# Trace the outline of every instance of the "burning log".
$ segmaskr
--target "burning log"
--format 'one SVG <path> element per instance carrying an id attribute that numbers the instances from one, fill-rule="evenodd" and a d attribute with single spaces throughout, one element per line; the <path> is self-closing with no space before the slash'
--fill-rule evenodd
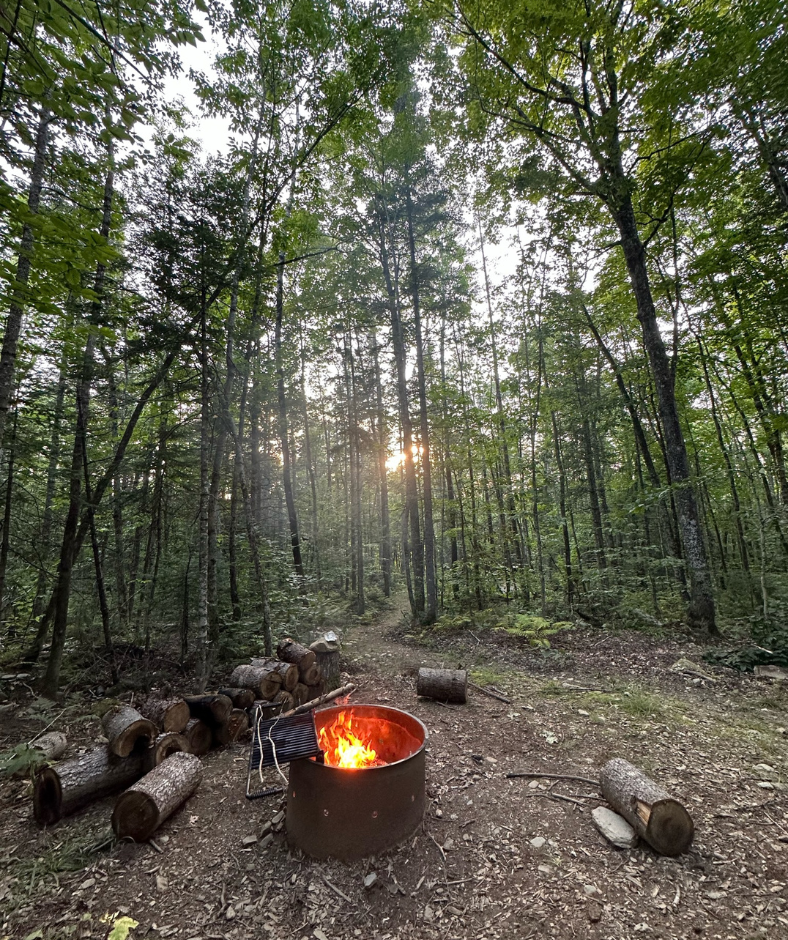
<path id="1" fill-rule="evenodd" d="M 238 688 L 224 688 L 219 690 L 219 695 L 223 695 L 231 699 L 234 708 L 247 709 L 251 707 L 255 700 L 255 695 L 254 691 L 248 688 L 240 687 Z"/>
<path id="2" fill-rule="evenodd" d="M 121 704 L 111 709 L 103 716 L 102 725 L 109 742 L 109 750 L 118 757 L 128 757 L 137 747 L 140 739 L 146 739 L 149 743 L 157 736 L 157 729 L 155 724 L 129 705 Z"/>
<path id="3" fill-rule="evenodd" d="M 605 798 L 615 811 L 625 818 L 640 836 L 648 842 L 655 850 L 664 855 L 675 856 L 687 851 L 692 842 L 694 834 L 694 824 L 686 808 L 637 768 L 621 758 L 615 758 L 606 763 L 600 772 L 600 788 Z"/>
<path id="4" fill-rule="evenodd" d="M 151 770 L 174 753 L 184 752 L 189 753 L 190 749 L 189 741 L 184 734 L 175 732 L 164 732 L 157 737 L 153 744 L 146 752 L 146 770 Z"/>
<path id="5" fill-rule="evenodd" d="M 188 723 L 190 716 L 189 708 L 186 702 L 181 698 L 150 698 L 139 706 L 140 713 L 151 721 L 164 732 L 182 733 Z"/>
<path id="6" fill-rule="evenodd" d="M 467 700 L 467 672 L 463 670 L 454 670 L 419 668 L 416 691 L 417 695 L 441 701 L 465 704 Z"/>
<path id="7" fill-rule="evenodd" d="M 282 689 L 287 692 L 292 692 L 299 680 L 299 670 L 297 666 L 290 663 L 277 660 L 267 659 L 252 659 L 252 665 L 267 670 L 269 676 L 274 675 L 278 675 L 280 679 Z"/>
<path id="8" fill-rule="evenodd" d="M 310 696 L 309 687 L 305 684 L 299 682 L 296 686 L 292 693 L 294 701 L 295 707 L 297 707 L 310 700 Z"/>
<path id="9" fill-rule="evenodd" d="M 120 758 L 110 752 L 106 746 L 101 746 L 80 756 L 40 770 L 35 778 L 33 800 L 34 816 L 39 825 L 49 825 L 95 801 L 130 785 L 145 773 L 147 754 L 142 751 L 136 752 L 125 758 Z"/>
<path id="10" fill-rule="evenodd" d="M 206 754 L 211 749 L 212 743 L 212 732 L 210 727 L 199 719 L 193 718 L 188 723 L 184 733 L 188 743 L 188 752 L 195 755 L 200 756 Z"/>
<path id="11" fill-rule="evenodd" d="M 355 684 L 350 683 L 342 687 L 338 688 L 300 706 L 282 714 L 282 717 L 288 717 L 295 714 L 299 714 L 310 711 L 338 698 L 345 696 L 349 696 L 356 688 Z"/>
<path id="12" fill-rule="evenodd" d="M 194 754 L 182 754 L 174 755 L 151 771 L 141 780 L 127 790 L 118 798 L 112 817 L 112 827 L 118 839 L 130 838 L 137 842 L 143 842 L 150 838 L 159 826 L 195 792 L 202 778 L 202 764 Z"/>
<path id="13" fill-rule="evenodd" d="M 198 718 L 213 729 L 223 725 L 227 720 L 233 708 L 232 700 L 227 695 L 207 694 L 205 695 L 187 696 L 186 701 L 192 718 Z"/>
<path id="14" fill-rule="evenodd" d="M 290 638 L 285 638 L 279 641 L 277 648 L 277 655 L 280 660 L 296 665 L 299 671 L 300 681 L 304 683 L 304 677 L 310 668 L 316 664 L 316 653 L 312 650 L 296 642 Z"/>
<path id="15" fill-rule="evenodd" d="M 225 723 L 213 729 L 213 743 L 217 746 L 225 746 L 236 741 L 249 727 L 249 718 L 246 711 L 237 708 L 232 710 Z"/>
<path id="16" fill-rule="evenodd" d="M 230 678 L 230 686 L 235 687 L 242 687 L 251 689 L 257 698 L 268 700 L 272 700 L 281 689 L 281 676 L 277 673 L 272 673 L 267 667 L 252 665 L 239 665 L 233 672 Z"/>

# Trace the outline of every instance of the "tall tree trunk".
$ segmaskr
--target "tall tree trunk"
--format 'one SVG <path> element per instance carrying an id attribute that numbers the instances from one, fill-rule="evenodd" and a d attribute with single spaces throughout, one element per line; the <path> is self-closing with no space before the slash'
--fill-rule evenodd
<path id="1" fill-rule="evenodd" d="M 16 454 L 18 407 L 15 406 L 11 445 L 8 456 L 8 467 L 6 481 L 2 530 L 2 537 L 0 541 L 0 627 L 7 621 L 7 608 L 5 592 L 6 575 L 10 548 L 10 530 L 12 510 L 12 502 L 14 478 L 14 466 Z M 11 638 L 16 635 L 15 623 L 12 615 L 6 635 Z"/>
<path id="2" fill-rule="evenodd" d="M 67 628 L 73 565 L 78 551 L 77 542 L 80 521 L 82 477 L 89 409 L 90 389 L 93 377 L 95 337 L 101 317 L 105 278 L 105 264 L 98 263 L 93 288 L 96 298 L 92 303 L 88 334 L 76 394 L 76 426 L 70 471 L 69 502 L 63 536 L 55 593 L 51 650 L 42 686 L 42 693 L 53 698 L 57 695 Z M 105 182 L 102 218 L 99 234 L 106 241 L 110 231 L 114 185 L 114 147 L 111 138 L 108 147 L 108 170 Z M 90 506 L 89 512 L 95 511 L 95 506 Z"/>
<path id="3" fill-rule="evenodd" d="M 12 393 L 15 386 L 15 372 L 18 344 L 20 336 L 35 243 L 34 227 L 27 221 L 23 227 L 17 266 L 13 296 L 6 321 L 0 358 L 0 465 L 2 461 L 3 439 Z M 42 107 L 38 123 L 27 204 L 29 212 L 34 215 L 38 214 L 45 170 L 50 125 L 52 117 L 47 107 Z"/>
<path id="4" fill-rule="evenodd" d="M 421 319 L 421 309 L 419 276 L 416 258 L 416 248 L 411 190 L 409 184 L 406 191 L 406 200 L 410 262 L 411 296 L 413 308 L 416 344 L 421 446 L 421 462 L 423 485 L 424 531 L 424 556 L 426 591 L 426 606 L 423 618 L 424 624 L 433 624 L 437 618 L 437 586 L 435 566 L 435 544 L 431 472 L 431 456 L 424 355 L 424 346 Z"/>
<path id="5" fill-rule="evenodd" d="M 303 580 L 304 572 L 302 560 L 298 521 L 293 490 L 290 448 L 282 344 L 284 277 L 285 254 L 280 252 L 278 257 L 276 297 L 275 346 L 275 357 L 277 382 L 278 427 L 282 459 L 282 475 L 294 567 L 296 574 Z"/>
<path id="6" fill-rule="evenodd" d="M 388 429 L 383 397 L 378 341 L 376 330 L 372 329 L 370 336 L 370 341 L 373 354 L 376 400 L 376 428 L 378 433 L 377 448 L 377 465 L 381 499 L 381 522 L 380 557 L 384 596 L 389 597 L 391 593 L 391 541 L 387 462 L 388 440 Z"/>
<path id="7" fill-rule="evenodd" d="M 684 553 L 690 580 L 690 597 L 688 619 L 692 629 L 717 635 L 714 594 L 709 572 L 707 554 L 691 478 L 686 446 L 679 418 L 672 372 L 660 331 L 648 277 L 645 248 L 640 238 L 631 197 L 627 195 L 612 209 L 619 231 L 624 255 L 637 304 L 638 316 L 656 390 L 661 424 L 666 446 L 666 456 L 674 491 Z"/>

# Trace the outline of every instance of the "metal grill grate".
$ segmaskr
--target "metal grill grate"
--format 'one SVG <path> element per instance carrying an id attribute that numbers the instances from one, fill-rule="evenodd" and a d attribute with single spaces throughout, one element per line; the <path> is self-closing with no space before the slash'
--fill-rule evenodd
<path id="1" fill-rule="evenodd" d="M 282 786 L 271 786 L 271 781 L 263 781 L 261 771 L 265 768 L 288 763 L 293 760 L 312 757 L 322 758 L 323 753 L 318 744 L 314 715 L 312 711 L 298 715 L 265 719 L 259 707 L 254 713 L 252 745 L 250 756 L 246 795 L 248 799 L 254 799 L 282 792 Z"/>

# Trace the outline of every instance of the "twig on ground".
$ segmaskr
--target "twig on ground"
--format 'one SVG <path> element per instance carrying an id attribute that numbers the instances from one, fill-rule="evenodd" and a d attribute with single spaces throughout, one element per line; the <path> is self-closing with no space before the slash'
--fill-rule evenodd
<path id="1" fill-rule="evenodd" d="M 598 780 L 593 779 L 581 776 L 535 772 L 510 772 L 505 774 L 505 777 L 510 779 L 515 778 L 537 779 L 542 778 L 546 779 L 582 782 L 598 788 L 599 784 Z"/>
<path id="2" fill-rule="evenodd" d="M 350 897 L 349 897 L 328 879 L 325 875 L 321 875 L 322 879 L 328 888 L 329 888 L 339 896 L 345 900 L 349 903 L 353 903 Z"/>
<path id="3" fill-rule="evenodd" d="M 490 689 L 482 687 L 468 680 L 468 686 L 474 690 L 506 704 L 512 704 L 512 700 L 504 696 L 490 690 Z"/>

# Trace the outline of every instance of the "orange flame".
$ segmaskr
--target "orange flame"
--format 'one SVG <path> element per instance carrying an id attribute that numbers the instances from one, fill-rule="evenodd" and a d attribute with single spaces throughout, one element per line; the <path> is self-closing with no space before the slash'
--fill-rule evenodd
<path id="1" fill-rule="evenodd" d="M 352 729 L 352 712 L 343 710 L 332 723 L 321 728 L 318 733 L 319 744 L 324 753 L 324 761 L 327 765 L 344 768 L 361 768 L 381 765 L 385 762 L 378 759 L 375 750 L 357 736 Z"/>

